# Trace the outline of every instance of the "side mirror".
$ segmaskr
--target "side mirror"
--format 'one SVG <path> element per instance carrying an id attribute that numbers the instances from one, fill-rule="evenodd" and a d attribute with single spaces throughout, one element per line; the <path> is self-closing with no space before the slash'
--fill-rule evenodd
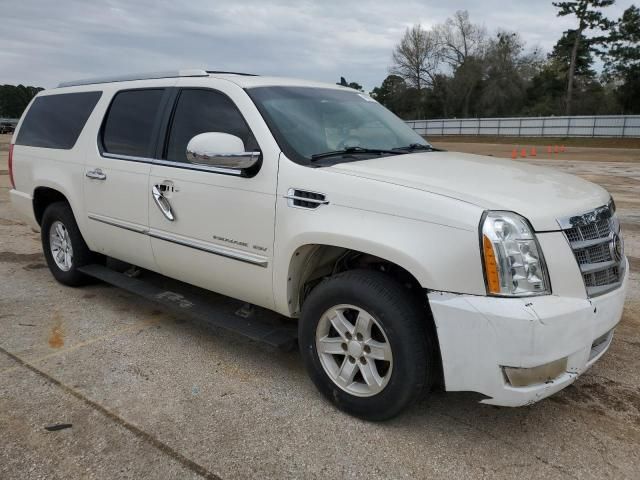
<path id="1" fill-rule="evenodd" d="M 262 152 L 256 151 L 249 152 L 245 151 L 244 143 L 239 137 L 221 132 L 207 132 L 195 136 L 188 143 L 186 151 L 187 160 L 192 163 L 227 169 L 240 170 L 246 169 L 255 165 L 259 159 Z"/>

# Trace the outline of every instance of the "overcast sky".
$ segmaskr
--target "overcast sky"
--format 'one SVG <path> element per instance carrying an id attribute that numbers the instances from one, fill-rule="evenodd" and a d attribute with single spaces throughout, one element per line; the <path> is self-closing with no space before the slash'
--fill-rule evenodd
<path id="1" fill-rule="evenodd" d="M 367 91 L 380 84 L 388 73 L 392 50 L 407 27 L 417 22 L 426 27 L 442 22 L 457 10 L 468 10 L 473 22 L 483 24 L 491 32 L 500 27 L 518 31 L 531 48 L 538 46 L 548 52 L 563 31 L 573 26 L 574 20 L 568 17 L 557 18 L 550 0 L 497 0 L 419 1 L 407 0 L 375 1 L 231 0 L 100 0 L 0 0 L 0 84 L 7 83 L 54 87 L 59 81 L 114 74 L 205 67 L 212 69 L 297 77 L 332 82 L 338 81 L 340 76 L 363 84 Z M 616 5 L 605 10 L 610 18 L 618 18 L 623 10 L 632 4 L 632 0 L 617 0 Z"/>

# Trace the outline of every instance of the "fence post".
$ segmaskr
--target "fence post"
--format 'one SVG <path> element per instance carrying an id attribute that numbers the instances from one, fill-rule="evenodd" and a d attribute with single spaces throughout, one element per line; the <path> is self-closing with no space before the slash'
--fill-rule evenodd
<path id="1" fill-rule="evenodd" d="M 569 137 L 571 121 L 571 117 L 567 117 L 567 126 L 566 137 Z"/>
<path id="2" fill-rule="evenodd" d="M 592 138 L 595 138 L 595 133 L 597 117 L 594 116 L 593 119 L 592 136 Z"/>
<path id="3" fill-rule="evenodd" d="M 623 116 L 623 124 L 622 133 L 621 137 L 623 138 L 626 136 L 626 132 L 627 120 L 628 117 L 626 116 L 627 115 Z"/>
<path id="4" fill-rule="evenodd" d="M 499 118 L 498 121 L 498 136 L 502 135 L 501 134 L 501 118 Z"/>
<path id="5" fill-rule="evenodd" d="M 544 137 L 545 135 L 545 126 L 546 118 L 548 117 L 542 117 L 542 126 L 541 137 Z"/>
<path id="6" fill-rule="evenodd" d="M 519 118 L 518 136 L 519 137 L 521 137 L 522 122 L 522 118 Z"/>

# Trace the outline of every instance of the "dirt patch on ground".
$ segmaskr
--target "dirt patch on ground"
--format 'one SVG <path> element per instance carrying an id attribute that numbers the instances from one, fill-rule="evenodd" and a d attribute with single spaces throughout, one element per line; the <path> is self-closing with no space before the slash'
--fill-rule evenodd
<path id="1" fill-rule="evenodd" d="M 8 252 L 4 251 L 0 253 L 0 262 L 5 263 L 30 263 L 38 261 L 43 261 L 44 257 L 41 253 L 27 254 L 23 254 L 12 252 Z"/>
<path id="2" fill-rule="evenodd" d="M 23 222 L 16 221 L 3 218 L 0 218 L 0 226 L 6 226 L 21 225 L 25 225 L 25 223 Z"/>
<path id="3" fill-rule="evenodd" d="M 630 387 L 615 381 L 598 377 L 597 381 L 587 382 L 580 382 L 576 385 L 571 385 L 559 394 L 549 398 L 554 402 L 566 405 L 585 406 L 598 415 L 613 415 L 626 417 L 637 425 L 640 425 L 640 388 Z"/>

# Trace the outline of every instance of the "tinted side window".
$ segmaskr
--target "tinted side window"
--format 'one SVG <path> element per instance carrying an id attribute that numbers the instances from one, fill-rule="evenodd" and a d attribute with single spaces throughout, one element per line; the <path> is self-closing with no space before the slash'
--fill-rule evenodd
<path id="1" fill-rule="evenodd" d="M 28 146 L 59 149 L 71 149 L 75 144 L 87 120 L 103 92 L 80 92 L 74 93 L 51 95 L 37 97 L 28 111 L 20 129 L 16 144 Z"/>
<path id="2" fill-rule="evenodd" d="M 103 128 L 102 137 L 102 142 L 104 150 L 109 153 L 142 157 L 152 157 L 154 148 L 153 141 L 154 127 L 165 89 L 147 89 L 141 90 L 122 91 L 116 94 L 109 109 Z"/>
<path id="3" fill-rule="evenodd" d="M 208 90 L 186 89 L 181 92 L 177 104 L 170 131 L 165 158 L 173 161 L 186 162 L 186 148 L 189 140 L 200 133 L 211 132 L 218 132 L 231 134 L 241 138 L 245 146 L 245 150 L 249 151 L 258 149 L 257 143 L 238 109 L 228 97 L 218 92 Z"/>

